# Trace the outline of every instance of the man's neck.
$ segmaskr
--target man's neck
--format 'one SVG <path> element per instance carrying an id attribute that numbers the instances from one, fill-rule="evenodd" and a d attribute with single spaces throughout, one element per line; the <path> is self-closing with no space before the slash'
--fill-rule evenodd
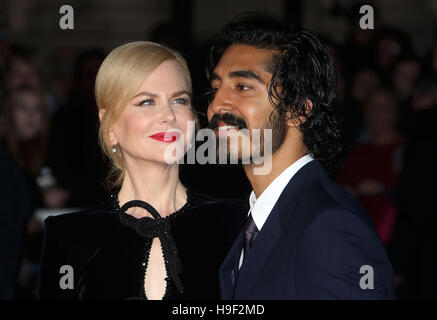
<path id="1" fill-rule="evenodd" d="M 264 175 L 254 175 L 254 169 L 257 166 L 264 166 L 267 164 L 253 165 L 255 164 L 248 165 L 244 165 L 243 167 L 251 185 L 257 199 L 264 191 L 281 173 L 307 153 L 307 149 L 304 145 L 298 146 L 294 146 L 294 148 L 289 148 L 288 145 L 285 149 L 286 142 L 284 142 L 282 146 L 274 153 L 272 155 L 271 159 L 266 161 L 271 161 L 271 171 Z"/>

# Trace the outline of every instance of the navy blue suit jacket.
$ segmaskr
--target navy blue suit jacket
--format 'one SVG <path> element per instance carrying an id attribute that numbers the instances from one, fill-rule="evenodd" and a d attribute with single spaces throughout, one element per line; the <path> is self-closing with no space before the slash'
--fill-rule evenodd
<path id="1" fill-rule="evenodd" d="M 314 160 L 302 167 L 290 181 L 282 193 L 257 237 L 247 257 L 238 271 L 238 265 L 243 243 L 243 232 L 238 236 L 220 268 L 220 279 L 221 295 L 223 299 L 387 299 L 394 298 L 393 283 L 393 270 L 379 237 L 369 217 L 358 201 L 330 179 L 319 162 Z"/>

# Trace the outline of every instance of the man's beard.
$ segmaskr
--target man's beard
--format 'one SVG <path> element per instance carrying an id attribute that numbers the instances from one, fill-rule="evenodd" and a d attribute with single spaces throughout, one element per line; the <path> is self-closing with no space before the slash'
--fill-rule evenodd
<path id="1" fill-rule="evenodd" d="M 276 109 L 271 115 L 264 128 L 265 129 L 272 129 L 272 141 L 270 142 L 272 146 L 271 151 L 272 149 L 272 154 L 274 153 L 281 147 L 285 140 L 286 134 L 286 122 L 284 117 L 280 116 Z M 261 142 L 260 144 L 261 148 L 260 155 L 264 157 L 264 133 L 261 136 Z"/>
<path id="2" fill-rule="evenodd" d="M 271 146 L 272 155 L 281 147 L 285 140 L 286 134 L 286 120 L 275 110 L 260 130 L 259 156 L 264 158 L 265 150 L 264 148 L 265 144 L 265 129 L 272 129 L 271 141 L 267 141 L 266 144 Z M 248 128 L 246 121 L 242 118 L 230 113 L 225 113 L 223 114 L 215 114 L 211 119 L 208 128 L 215 131 L 218 128 L 220 121 L 228 125 L 237 127 L 239 130 Z M 230 137 L 226 137 L 227 141 L 227 162 L 228 164 L 231 156 L 230 148 Z M 226 139 L 223 137 L 221 138 L 217 136 L 217 157 L 219 152 L 219 139 Z M 250 163 L 254 163 L 253 154 L 253 148 L 250 157 Z M 238 161 L 240 164 L 242 160 L 239 155 Z M 248 134 L 252 136 L 250 132 Z"/>

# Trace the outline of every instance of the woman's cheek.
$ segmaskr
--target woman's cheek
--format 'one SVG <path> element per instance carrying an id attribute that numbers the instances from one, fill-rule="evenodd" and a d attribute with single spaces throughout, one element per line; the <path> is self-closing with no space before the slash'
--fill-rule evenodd
<path id="1" fill-rule="evenodd" d="M 125 122 L 125 127 L 128 133 L 129 132 L 135 134 L 135 133 L 139 133 L 145 129 L 146 128 L 149 121 L 146 117 L 140 115 L 130 114 L 129 118 Z"/>

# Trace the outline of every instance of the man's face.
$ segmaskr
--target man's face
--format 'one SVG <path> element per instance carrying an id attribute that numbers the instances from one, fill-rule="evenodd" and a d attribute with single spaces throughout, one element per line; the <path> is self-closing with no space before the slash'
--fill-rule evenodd
<path id="1" fill-rule="evenodd" d="M 272 75 L 266 68 L 267 62 L 275 51 L 268 49 L 260 49 L 246 45 L 232 45 L 225 51 L 210 77 L 211 86 L 215 94 L 213 99 L 208 108 L 207 115 L 210 123 L 209 127 L 215 131 L 218 138 L 225 138 L 239 134 L 239 130 L 248 129 L 249 135 L 240 133 L 242 144 L 252 144 L 252 129 L 261 129 L 261 137 L 260 150 L 252 150 L 251 153 L 258 152 L 263 155 L 263 144 L 264 129 L 272 129 L 272 141 L 268 142 L 272 144 L 272 151 L 275 152 L 280 146 L 285 138 L 286 127 L 283 118 L 278 115 L 268 97 L 268 88 Z M 238 158 L 242 158 L 241 147 L 239 143 Z"/>

